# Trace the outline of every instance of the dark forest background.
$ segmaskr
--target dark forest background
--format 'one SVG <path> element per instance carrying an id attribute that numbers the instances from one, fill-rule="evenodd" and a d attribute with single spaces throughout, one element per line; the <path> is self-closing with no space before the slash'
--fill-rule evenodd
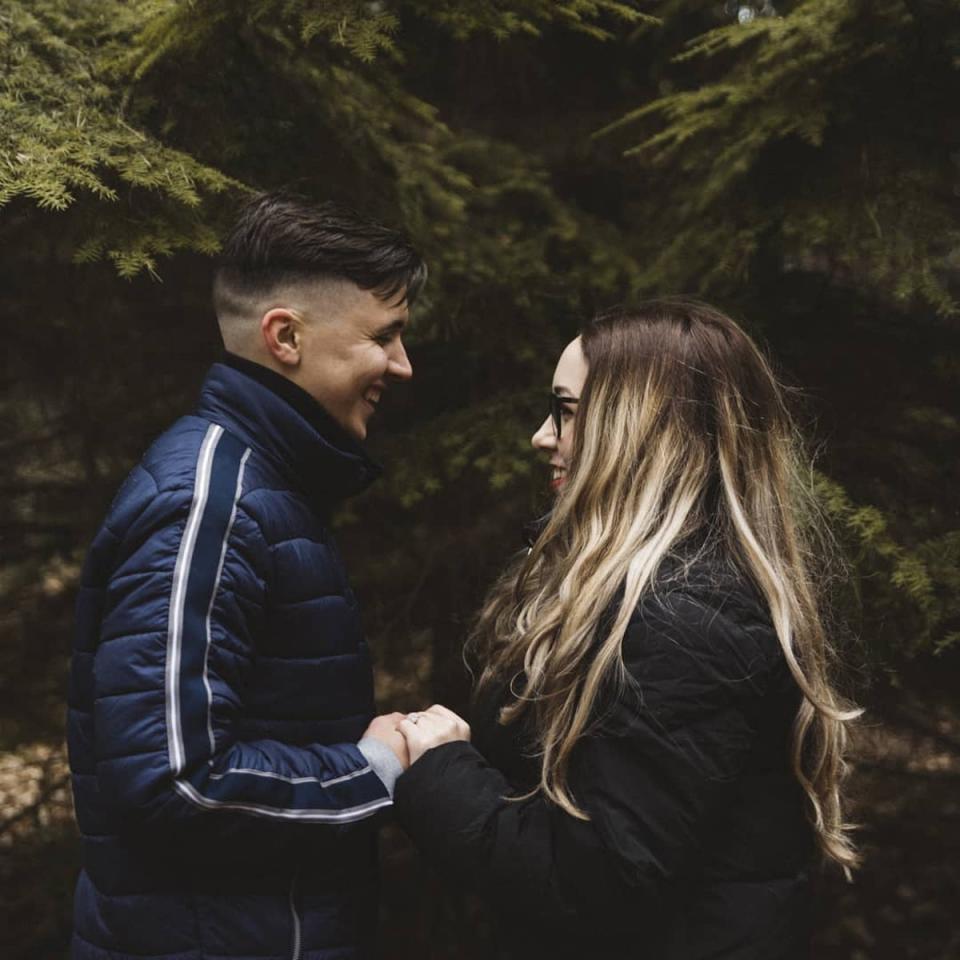
<path id="1" fill-rule="evenodd" d="M 956 700 L 960 652 L 960 4 L 947 0 L 781 0 L 776 4 L 661 0 L 0 0 L 0 423 L 0 948 L 6 958 L 64 957 L 77 854 L 68 796 L 62 726 L 73 599 L 82 555 L 120 480 L 155 435 L 189 407 L 219 344 L 208 296 L 211 260 L 239 202 L 252 190 L 286 186 L 317 198 L 339 198 L 408 231 L 429 260 L 432 275 L 409 338 L 416 379 L 392 394 L 370 440 L 387 478 L 341 512 L 337 523 L 378 661 L 381 705 L 408 710 L 436 700 L 463 709 L 468 689 L 459 648 L 485 588 L 518 546 L 521 523 L 545 509 L 547 473 L 528 447 L 559 350 L 594 309 L 654 293 L 699 293 L 737 316 L 774 356 L 817 453 L 817 483 L 851 567 L 835 594 L 847 689 L 868 708 L 857 735 L 851 790 L 867 863 L 851 885 L 828 872 L 819 881 L 818 959 L 960 958 L 960 712 Z M 383 932 L 386 958 L 491 957 L 492 929 L 477 904 L 432 876 L 397 832 L 385 836 Z"/>

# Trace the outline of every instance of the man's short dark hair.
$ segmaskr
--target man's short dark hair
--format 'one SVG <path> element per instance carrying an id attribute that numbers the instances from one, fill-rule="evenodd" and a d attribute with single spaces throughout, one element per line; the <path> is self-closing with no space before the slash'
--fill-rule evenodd
<path id="1" fill-rule="evenodd" d="M 228 313 L 237 303 L 268 294 L 281 285 L 328 279 L 349 281 L 389 303 L 399 298 L 411 306 L 426 280 L 427 266 L 406 236 L 379 224 L 346 207 L 330 202 L 315 203 L 304 197 L 288 193 L 264 193 L 245 203 L 218 259 L 214 283 L 214 305 L 218 316 Z"/>

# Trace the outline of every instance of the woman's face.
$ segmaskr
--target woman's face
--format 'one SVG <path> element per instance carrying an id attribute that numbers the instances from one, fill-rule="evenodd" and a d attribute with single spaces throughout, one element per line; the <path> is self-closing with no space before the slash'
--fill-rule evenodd
<path id="1" fill-rule="evenodd" d="M 553 376 L 552 392 L 555 397 L 560 398 L 561 430 L 558 439 L 552 417 L 548 416 L 533 436 L 531 443 L 537 449 L 545 452 L 552 468 L 551 487 L 556 492 L 562 487 L 571 462 L 576 424 L 577 401 L 581 395 L 588 372 L 588 366 L 581 347 L 581 338 L 577 337 L 567 345 L 560 357 Z"/>

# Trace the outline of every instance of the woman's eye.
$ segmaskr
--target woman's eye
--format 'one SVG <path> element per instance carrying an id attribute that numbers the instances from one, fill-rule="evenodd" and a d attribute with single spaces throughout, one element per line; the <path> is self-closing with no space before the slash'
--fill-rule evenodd
<path id="1" fill-rule="evenodd" d="M 568 421 L 573 419 L 574 414 L 572 410 L 565 406 L 561 406 L 561 417 L 563 421 Z"/>

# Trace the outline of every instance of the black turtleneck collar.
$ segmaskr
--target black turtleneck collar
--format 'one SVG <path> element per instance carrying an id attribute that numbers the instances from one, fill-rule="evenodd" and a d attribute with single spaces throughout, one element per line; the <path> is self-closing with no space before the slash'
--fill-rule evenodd
<path id="1" fill-rule="evenodd" d="M 292 381 L 263 365 L 224 350 L 220 362 L 255 380 L 285 401 L 324 437 L 337 447 L 347 452 L 367 456 L 366 452 L 358 440 L 346 432 L 342 426 L 327 412 L 325 408 L 308 393 Z"/>
<path id="2" fill-rule="evenodd" d="M 229 430 L 245 443 L 262 451 L 319 509 L 326 509 L 335 502 L 361 492 L 381 474 L 381 468 L 369 456 L 361 443 L 336 422 L 324 408 L 299 386 L 265 366 L 226 352 L 210 369 L 202 387 L 197 409 L 198 415 Z"/>

